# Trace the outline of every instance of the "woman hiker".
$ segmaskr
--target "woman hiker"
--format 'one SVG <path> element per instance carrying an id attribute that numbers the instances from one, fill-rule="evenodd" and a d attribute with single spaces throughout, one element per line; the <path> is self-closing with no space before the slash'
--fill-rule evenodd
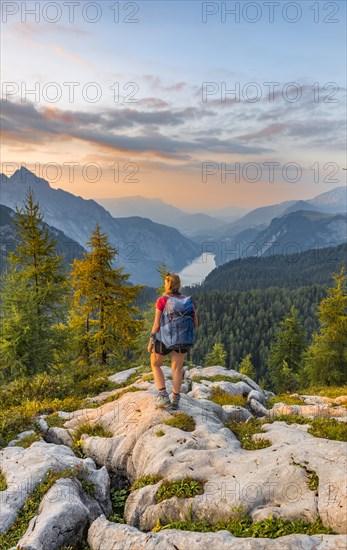
<path id="1" fill-rule="evenodd" d="M 155 382 L 159 392 L 154 405 L 158 408 L 164 408 L 171 407 L 174 411 L 178 408 L 180 397 L 180 392 L 182 380 L 182 370 L 184 361 L 188 348 L 186 347 L 178 347 L 171 350 L 166 347 L 163 342 L 156 340 L 156 333 L 160 332 L 160 319 L 169 295 L 181 298 L 186 297 L 178 291 L 181 284 L 179 276 L 174 273 L 167 273 L 164 280 L 165 290 L 165 294 L 157 300 L 155 308 L 155 317 L 147 350 L 151 355 L 151 365 Z M 164 375 L 161 367 L 165 356 L 171 353 L 171 364 L 173 376 L 173 393 L 171 402 L 166 389 Z M 194 328 L 196 329 L 198 325 L 198 319 L 194 306 Z"/>

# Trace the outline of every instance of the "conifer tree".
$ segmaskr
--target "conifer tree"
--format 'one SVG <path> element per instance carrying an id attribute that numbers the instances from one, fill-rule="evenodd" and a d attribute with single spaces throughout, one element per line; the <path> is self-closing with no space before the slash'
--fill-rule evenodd
<path id="1" fill-rule="evenodd" d="M 256 374 L 252 364 L 251 359 L 252 355 L 251 354 L 247 354 L 241 361 L 239 366 L 239 370 L 240 374 L 243 374 L 253 379 L 255 378 Z"/>
<path id="2" fill-rule="evenodd" d="M 133 303 L 141 287 L 140 285 L 129 285 L 125 283 L 130 275 L 123 272 L 123 267 L 115 269 L 111 265 L 117 253 L 117 249 L 111 246 L 98 223 L 90 239 L 86 244 L 91 248 L 90 252 L 83 254 L 83 258 L 74 260 L 71 273 L 73 292 L 72 303 L 69 320 L 69 324 L 74 334 L 74 347 L 78 360 L 90 365 L 96 363 L 106 366 L 111 361 L 122 359 L 132 346 L 142 323 L 136 317 L 138 310 Z"/>
<path id="3" fill-rule="evenodd" d="M 291 373 L 291 390 L 295 390 L 298 385 L 298 376 L 302 366 L 303 354 L 306 348 L 306 344 L 303 329 L 301 324 L 297 317 L 297 311 L 293 305 L 289 314 L 279 323 L 275 341 L 270 345 L 268 365 L 269 367 L 269 377 L 273 388 L 276 393 L 288 390 L 285 380 L 289 379 L 289 373 Z"/>
<path id="4" fill-rule="evenodd" d="M 3 380 L 11 380 L 21 375 L 30 375 L 47 370 L 53 363 L 54 352 L 61 341 L 61 337 L 57 338 L 57 323 L 62 322 L 66 313 L 66 297 L 69 289 L 63 263 L 63 256 L 56 253 L 56 241 L 50 236 L 47 226 L 43 225 L 43 214 L 35 197 L 33 191 L 29 189 L 21 209 L 16 204 L 14 223 L 17 229 L 17 245 L 14 251 L 9 253 L 7 267 L 1 278 L 1 311 L 0 358 L 1 363 L 0 376 Z"/>
<path id="5" fill-rule="evenodd" d="M 313 334 L 312 341 L 305 355 L 305 363 L 304 374 L 309 384 L 324 384 L 329 385 L 347 383 L 347 292 L 346 285 L 347 275 L 344 275 L 344 267 L 342 266 L 339 273 L 332 274 L 332 277 L 337 285 L 327 289 L 327 296 L 323 299 L 318 307 L 318 315 L 320 326 L 320 331 Z"/>
<path id="6" fill-rule="evenodd" d="M 205 366 L 213 366 L 218 365 L 224 367 L 226 366 L 226 356 L 227 356 L 226 352 L 222 343 L 219 342 L 214 344 L 212 349 L 207 355 L 205 361 Z"/>

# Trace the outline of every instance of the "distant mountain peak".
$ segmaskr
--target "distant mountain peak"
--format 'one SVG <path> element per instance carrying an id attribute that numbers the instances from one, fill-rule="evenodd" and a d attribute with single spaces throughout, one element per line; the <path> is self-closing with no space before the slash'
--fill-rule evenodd
<path id="1" fill-rule="evenodd" d="M 42 187 L 50 188 L 49 182 L 46 180 L 38 176 L 33 172 L 24 166 L 20 166 L 22 167 L 14 172 L 10 179 L 11 183 L 19 184 L 24 185 L 24 184 L 39 185 Z"/>

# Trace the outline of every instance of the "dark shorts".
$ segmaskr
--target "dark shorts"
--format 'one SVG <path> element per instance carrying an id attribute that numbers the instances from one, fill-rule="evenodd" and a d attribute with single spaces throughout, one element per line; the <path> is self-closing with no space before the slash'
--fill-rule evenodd
<path id="1" fill-rule="evenodd" d="M 188 349 L 187 347 L 176 347 L 172 349 L 168 349 L 161 341 L 157 340 L 156 339 L 155 346 L 155 352 L 162 355 L 167 355 L 172 352 L 170 351 L 175 351 L 179 353 L 187 353 Z"/>

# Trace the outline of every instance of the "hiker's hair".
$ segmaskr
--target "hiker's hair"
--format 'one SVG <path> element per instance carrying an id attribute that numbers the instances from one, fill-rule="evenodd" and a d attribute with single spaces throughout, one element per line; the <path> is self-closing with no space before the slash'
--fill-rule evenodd
<path id="1" fill-rule="evenodd" d="M 169 292 L 172 291 L 178 291 L 181 285 L 180 277 L 177 274 L 173 273 L 167 273 L 165 277 L 165 282 L 169 288 Z"/>

